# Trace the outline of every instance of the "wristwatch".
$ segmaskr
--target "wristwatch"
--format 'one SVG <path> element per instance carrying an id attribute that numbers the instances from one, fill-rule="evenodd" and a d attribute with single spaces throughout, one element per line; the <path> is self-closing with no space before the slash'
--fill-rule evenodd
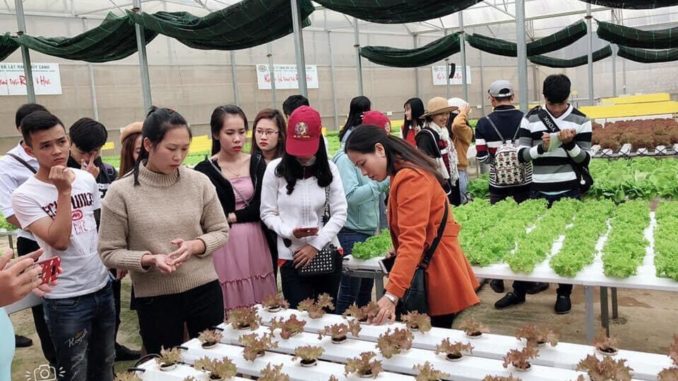
<path id="1" fill-rule="evenodd" d="M 395 305 L 397 305 L 398 301 L 399 298 L 392 294 L 388 292 L 386 292 L 384 296 L 392 303 Z"/>

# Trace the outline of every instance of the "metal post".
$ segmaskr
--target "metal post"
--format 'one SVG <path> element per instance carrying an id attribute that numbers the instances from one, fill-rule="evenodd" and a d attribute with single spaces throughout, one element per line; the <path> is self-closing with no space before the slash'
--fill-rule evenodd
<path id="1" fill-rule="evenodd" d="M 232 81 L 232 87 L 234 99 L 234 104 L 239 105 L 240 104 L 239 95 L 237 84 L 237 75 L 235 57 L 235 51 L 231 50 L 230 52 L 229 50 L 231 67 Z"/>
<path id="2" fill-rule="evenodd" d="M 296 58 L 298 83 L 300 92 L 303 96 L 308 97 L 308 91 L 306 77 L 303 36 L 301 27 L 300 12 L 297 2 L 297 0 L 291 0 L 292 17 Z"/>
<path id="3" fill-rule="evenodd" d="M 478 50 L 479 55 L 480 77 L 480 88 L 481 110 L 481 115 L 484 116 L 486 115 L 485 110 L 486 105 L 485 104 L 486 97 L 484 81 L 484 66 L 482 56 L 483 56 L 482 51 Z"/>
<path id="4" fill-rule="evenodd" d="M 463 11 L 459 11 L 459 15 L 460 37 L 460 45 L 461 61 L 462 59 L 461 65 L 463 93 L 463 99 L 468 103 L 468 87 L 466 67 L 466 62 L 465 39 L 464 26 L 463 15 Z"/>
<path id="5" fill-rule="evenodd" d="M 328 43 L 328 49 L 330 61 L 330 72 L 332 91 L 332 98 L 334 121 L 334 127 L 338 128 L 339 124 L 339 120 L 337 110 L 338 109 L 337 105 L 336 88 L 335 67 L 335 63 L 333 53 L 330 30 L 327 31 Z"/>
<path id="6" fill-rule="evenodd" d="M 613 93 L 613 97 L 617 97 L 618 93 L 617 88 L 617 71 L 616 66 L 617 54 L 617 50 L 616 46 L 611 46 L 613 52 L 612 57 L 612 79 Z"/>
<path id="7" fill-rule="evenodd" d="M 271 81 L 272 103 L 272 108 L 276 109 L 277 107 L 276 91 L 276 87 L 274 67 L 272 49 L 272 45 L 269 41 L 267 44 L 267 53 L 269 70 Z"/>
<path id="8" fill-rule="evenodd" d="M 354 17 L 354 47 L 356 51 L 356 66 L 358 82 L 358 95 L 364 95 L 363 84 L 362 68 L 360 52 L 359 27 L 358 19 Z"/>
<path id="9" fill-rule="evenodd" d="M 27 96 L 28 102 L 35 104 L 36 100 L 32 70 L 29 49 L 22 45 L 21 48 L 22 58 L 26 83 Z M 26 29 L 25 18 L 23 7 L 23 0 L 15 0 L 15 5 L 17 20 L 17 24 L 18 28 L 17 35 L 23 35 Z"/>
<path id="10" fill-rule="evenodd" d="M 600 287 L 600 297 L 601 319 L 601 325 L 605 330 L 607 338 L 609 336 L 609 315 L 608 292 L 608 287 Z"/>
<path id="11" fill-rule="evenodd" d="M 517 30 L 517 56 L 519 88 L 520 96 L 519 100 L 520 106 L 520 110 L 526 113 L 528 110 L 528 94 L 527 71 L 527 58 L 525 34 L 525 0 L 516 0 L 515 7 Z"/>
<path id="12" fill-rule="evenodd" d="M 585 286 L 585 319 L 586 323 L 585 325 L 587 342 L 591 342 L 594 338 L 595 333 L 594 330 L 594 323 L 593 300 L 593 288 L 590 286 Z"/>
<path id="13" fill-rule="evenodd" d="M 144 115 L 152 108 L 152 100 L 148 65 L 146 51 L 146 42 L 143 28 L 139 24 L 135 23 L 135 29 L 139 60 L 142 90 L 144 106 Z M 133 12 L 137 13 L 141 13 L 141 0 L 133 0 Z"/>
<path id="14" fill-rule="evenodd" d="M 591 7 L 590 3 L 587 3 L 586 8 L 586 18 L 588 34 L 588 93 L 589 103 L 592 107 L 594 104 L 594 94 L 593 71 L 593 59 L 592 55 L 593 49 L 593 35 L 592 24 Z"/>
<path id="15" fill-rule="evenodd" d="M 418 72 L 418 67 L 414 67 L 415 77 L 415 95 L 416 97 L 420 97 L 420 90 Z M 417 35 L 413 33 L 413 46 L 415 50 L 418 46 L 418 42 Z"/>
<path id="16" fill-rule="evenodd" d="M 450 69 L 449 64 L 449 58 L 445 58 L 444 60 L 445 64 L 446 82 L 446 99 L 450 99 L 450 81 L 451 83 L 449 70 Z M 444 29 L 444 34 L 446 37 L 448 32 L 447 29 Z"/>
<path id="17" fill-rule="evenodd" d="M 98 121 L 99 120 L 99 116 L 97 98 L 96 91 L 95 78 L 94 71 L 92 63 L 87 63 L 90 80 L 90 87 L 92 104 L 93 112 L 94 119 Z M 83 31 L 86 32 L 87 30 L 86 23 L 86 19 L 82 18 Z"/>
<path id="18" fill-rule="evenodd" d="M 619 315 L 618 314 L 618 304 L 617 293 L 617 289 L 618 288 L 615 287 L 611 288 L 611 294 L 612 314 L 612 318 L 613 320 L 618 319 Z"/>

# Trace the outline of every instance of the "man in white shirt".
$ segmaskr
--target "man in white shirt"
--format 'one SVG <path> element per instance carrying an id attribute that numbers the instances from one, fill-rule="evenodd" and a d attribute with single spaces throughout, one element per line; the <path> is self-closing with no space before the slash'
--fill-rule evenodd
<path id="1" fill-rule="evenodd" d="M 45 111 L 36 111 L 25 117 L 21 126 L 26 152 L 37 159 L 39 165 L 37 173 L 16 189 L 12 196 L 12 206 L 16 217 L 22 228 L 31 232 L 45 252 L 43 258 L 60 257 L 63 271 L 57 284 L 43 300 L 44 315 L 56 352 L 57 368 L 65 373 L 58 378 L 63 381 L 113 381 L 115 313 L 111 276 L 97 253 L 98 239 L 95 215 L 101 207 L 98 185 L 92 175 L 85 171 L 66 167 L 69 151 L 69 141 L 62 123 L 57 117 Z"/>
<path id="2" fill-rule="evenodd" d="M 0 160 L 0 211 L 7 221 L 18 228 L 20 228 L 11 205 L 11 196 L 13 192 L 17 188 L 37 171 L 38 163 L 36 159 L 26 153 L 22 140 Z M 53 365 L 57 362 L 47 327 L 44 321 L 42 304 L 32 308 L 34 322 L 40 340 L 43 353 L 48 362 Z M 17 235 L 17 254 L 21 256 L 36 251 L 39 247 L 32 234 L 24 230 L 20 230 Z M 24 117 L 35 111 L 47 111 L 44 106 L 30 102 L 18 108 L 15 115 L 15 125 L 20 134 L 20 124 Z M 16 336 L 16 347 L 27 347 L 32 345 L 32 341 L 28 338 L 23 336 Z"/>

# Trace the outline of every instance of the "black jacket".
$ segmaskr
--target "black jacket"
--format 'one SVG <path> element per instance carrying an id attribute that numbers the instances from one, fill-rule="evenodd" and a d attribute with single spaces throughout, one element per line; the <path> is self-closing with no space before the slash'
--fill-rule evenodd
<path id="1" fill-rule="evenodd" d="M 262 182 L 266 166 L 265 162 L 257 155 L 253 155 L 250 160 L 249 175 L 252 180 L 255 192 L 253 197 L 248 201 L 249 205 L 244 208 L 236 210 L 236 203 L 234 190 L 230 182 L 223 176 L 221 172 L 216 170 L 214 166 L 219 167 L 216 160 L 212 160 L 213 165 L 209 163 L 209 158 L 197 164 L 194 169 L 205 174 L 215 186 L 219 200 L 226 216 L 230 213 L 235 213 L 238 222 L 253 222 L 260 221 L 260 202 Z"/>

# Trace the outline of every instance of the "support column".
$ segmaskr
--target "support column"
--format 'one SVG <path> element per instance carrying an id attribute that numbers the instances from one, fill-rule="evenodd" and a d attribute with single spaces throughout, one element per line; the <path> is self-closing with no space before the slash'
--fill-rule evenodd
<path id="1" fill-rule="evenodd" d="M 339 127 L 338 109 L 337 105 L 336 88 L 335 65 L 333 54 L 332 44 L 330 31 L 327 31 L 328 44 L 328 48 L 330 61 L 330 72 L 332 92 L 332 98 L 334 121 L 334 127 L 337 128 Z"/>
<path id="2" fill-rule="evenodd" d="M 272 49 L 272 45 L 269 41 L 267 44 L 267 53 L 269 70 L 271 81 L 272 103 L 272 109 L 276 109 L 277 107 L 276 88 L 275 75 L 273 57 Z"/>
<path id="3" fill-rule="evenodd" d="M 299 90 L 302 95 L 308 98 L 308 90 L 306 78 L 306 74 L 302 28 L 300 14 L 300 10 L 297 3 L 297 0 L 291 0 L 292 17 L 294 36 L 297 71 Z"/>
<path id="4" fill-rule="evenodd" d="M 360 52 L 359 28 L 359 24 L 358 19 L 354 17 L 354 47 L 356 51 L 356 65 L 358 84 L 358 95 L 362 96 L 364 93 L 363 85 L 362 66 Z"/>
<path id="5" fill-rule="evenodd" d="M 238 93 L 237 79 L 237 75 L 235 55 L 235 51 L 231 50 L 230 52 L 229 50 L 231 68 L 232 80 L 232 89 L 234 98 L 234 102 L 236 105 L 240 105 L 239 92 Z"/>
<path id="6" fill-rule="evenodd" d="M 93 114 L 94 120 L 99 120 L 99 116 L 97 99 L 96 90 L 95 78 L 94 71 L 92 63 L 87 63 L 90 80 L 91 101 L 92 101 Z M 83 32 L 87 32 L 86 22 L 85 18 L 82 18 Z"/>
<path id="7" fill-rule="evenodd" d="M 520 98 L 519 97 L 520 110 L 527 114 L 528 108 L 528 94 L 527 71 L 527 61 L 525 33 L 525 0 L 516 0 L 515 5 L 517 32 L 517 55 L 518 75 Z"/>
<path id="8" fill-rule="evenodd" d="M 465 37 L 463 15 L 463 11 L 460 11 L 459 14 L 460 35 L 460 46 L 462 73 L 463 98 L 468 103 L 468 82 L 466 68 L 466 60 L 465 41 Z"/>
<path id="9" fill-rule="evenodd" d="M 135 28 L 138 53 L 140 70 L 144 109 L 144 116 L 152 108 L 152 101 L 149 72 L 146 51 L 146 44 L 144 31 L 141 25 L 135 23 Z M 141 0 L 133 0 L 133 12 L 137 13 L 141 13 Z"/>
<path id="10" fill-rule="evenodd" d="M 21 49 L 22 58 L 26 83 L 27 97 L 29 103 L 35 103 L 36 99 L 34 85 L 30 55 L 28 48 L 22 45 L 20 49 Z M 23 0 L 15 0 L 15 5 L 18 30 L 16 35 L 22 35 L 26 32 L 25 17 L 23 7 Z"/>
<path id="11" fill-rule="evenodd" d="M 416 67 L 414 68 L 415 76 L 415 96 L 419 98 L 420 98 L 420 89 L 418 73 L 419 69 L 420 68 Z M 413 46 L 415 50 L 418 46 L 418 42 L 417 35 L 413 33 Z"/>
<path id="12" fill-rule="evenodd" d="M 588 40 L 588 93 L 589 103 L 592 107 L 594 104 L 594 89 L 593 64 L 593 59 L 592 55 L 593 49 L 593 35 L 592 24 L 591 7 L 590 3 L 587 3 L 586 8 L 586 17 Z"/>
<path id="13" fill-rule="evenodd" d="M 487 98 L 484 81 L 484 66 L 482 57 L 483 55 L 482 51 L 478 50 L 479 54 L 480 77 L 480 88 L 481 110 L 481 116 L 485 116 L 486 115 L 485 108 L 485 102 Z"/>

